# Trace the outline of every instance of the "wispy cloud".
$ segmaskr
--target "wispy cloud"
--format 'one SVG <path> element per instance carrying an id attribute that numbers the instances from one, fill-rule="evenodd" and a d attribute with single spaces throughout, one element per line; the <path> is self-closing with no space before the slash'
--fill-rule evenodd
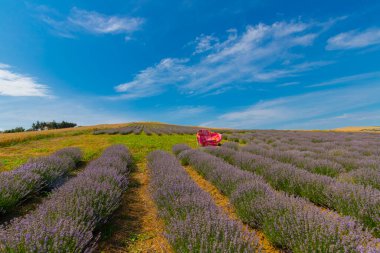
<path id="1" fill-rule="evenodd" d="M 180 118 L 189 117 L 191 116 L 192 117 L 194 116 L 203 114 L 210 111 L 212 108 L 208 106 L 181 106 L 169 112 L 176 115 L 176 117 Z"/>
<path id="2" fill-rule="evenodd" d="M 329 39 L 328 40 L 326 48 L 328 50 L 338 50 L 353 49 L 362 48 L 375 45 L 380 44 L 380 28 L 372 28 L 365 30 L 354 30 L 347 32 L 341 33 Z"/>
<path id="3" fill-rule="evenodd" d="M 216 44 L 218 44 L 220 39 L 212 35 L 206 35 L 202 34 L 201 36 L 197 37 L 193 43 L 189 43 L 192 44 L 196 44 L 196 47 L 194 53 L 193 51 L 194 56 L 195 54 L 199 54 L 210 50 L 214 48 Z"/>
<path id="4" fill-rule="evenodd" d="M 0 96 L 26 97 L 49 97 L 49 91 L 47 86 L 36 81 L 35 78 L 24 75 L 13 71 L 10 65 L 3 64 L 0 63 Z"/>
<path id="5" fill-rule="evenodd" d="M 125 92 L 127 93 L 115 98 L 129 99 L 134 98 L 147 97 L 155 95 L 165 91 L 163 86 L 173 84 L 186 78 L 188 76 L 181 76 L 180 72 L 181 73 L 187 72 L 187 68 L 185 64 L 189 59 L 178 59 L 169 58 L 161 60 L 157 65 L 148 68 L 142 71 L 137 75 L 133 81 L 119 85 L 115 87 L 116 91 L 121 92 Z"/>
<path id="6" fill-rule="evenodd" d="M 143 22 L 142 18 L 127 17 L 117 16 L 109 16 L 98 13 L 93 11 L 89 11 L 83 10 L 76 8 L 72 8 L 71 14 L 68 18 L 68 22 L 75 26 L 79 27 L 87 31 L 94 33 L 106 34 L 107 33 L 129 33 L 138 30 L 141 26 Z"/>
<path id="7" fill-rule="evenodd" d="M 349 84 L 353 82 L 363 81 L 367 81 L 372 79 L 376 80 L 380 80 L 380 72 L 378 71 L 376 72 L 372 72 L 354 75 L 347 76 L 333 79 L 331 80 L 319 83 L 306 86 L 307 87 L 311 88 L 313 87 L 317 87 L 330 86 L 340 84 Z"/>
<path id="8" fill-rule="evenodd" d="M 74 38 L 76 33 L 81 32 L 85 32 L 95 34 L 124 34 L 127 41 L 131 38 L 130 34 L 140 29 L 144 22 L 144 18 L 135 17 L 112 15 L 107 15 L 92 11 L 83 10 L 75 7 L 70 10 L 69 16 L 65 17 L 53 9 L 45 6 L 39 6 L 35 8 L 39 15 L 38 15 L 40 19 L 51 27 L 54 33 L 60 36 L 68 38 Z"/>
<path id="9" fill-rule="evenodd" d="M 299 84 L 299 82 L 295 81 L 293 82 L 288 82 L 277 85 L 277 87 L 283 87 L 294 86 Z"/>
<path id="10" fill-rule="evenodd" d="M 301 47 L 311 46 L 314 40 L 326 27 L 326 23 L 307 23 L 299 21 L 292 22 L 278 22 L 271 25 L 260 24 L 253 26 L 248 26 L 244 32 L 240 34 L 234 29 L 228 30 L 227 38 L 223 40 L 212 35 L 202 35 L 195 40 L 195 48 L 194 53 L 201 57 L 179 58 L 167 58 L 162 60 L 157 64 L 141 71 L 131 81 L 115 86 L 116 91 L 124 93 L 118 98 L 135 98 L 153 96 L 165 91 L 167 86 L 171 85 L 188 94 L 201 94 L 220 91 L 237 84 L 246 85 L 258 82 L 269 82 L 286 77 L 295 76 L 303 72 L 332 63 L 327 61 L 311 62 L 304 61 L 302 54 L 296 52 Z"/>
<path id="11" fill-rule="evenodd" d="M 205 125 L 216 126 L 246 128 L 266 128 L 270 127 L 281 128 L 301 128 L 306 126 L 307 122 L 312 122 L 321 121 L 321 118 L 331 118 L 346 114 L 348 115 L 354 110 L 359 110 L 362 108 L 379 104 L 380 88 L 379 82 L 374 82 L 369 85 L 361 86 L 360 85 L 326 91 L 309 93 L 301 95 L 281 98 L 259 102 L 247 108 L 237 109 L 234 111 L 220 115 L 216 120 L 204 123 Z M 345 120 L 341 118 L 335 118 L 335 121 L 344 122 Z M 331 125 L 326 120 L 325 125 Z M 320 123 L 318 127 L 324 127 Z M 299 122 L 303 122 L 301 127 Z"/>

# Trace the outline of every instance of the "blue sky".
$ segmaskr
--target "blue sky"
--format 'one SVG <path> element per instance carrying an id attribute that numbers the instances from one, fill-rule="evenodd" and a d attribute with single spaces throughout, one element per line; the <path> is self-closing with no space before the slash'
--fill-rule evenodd
<path id="1" fill-rule="evenodd" d="M 75 1 L 24 1 L 2 0 L 0 11 L 0 130 L 20 126 L 28 127 L 36 120 L 61 120 L 74 121 L 81 125 L 135 121 L 160 121 L 169 123 L 244 128 L 304 129 L 325 129 L 353 125 L 380 125 L 380 2 L 367 0 L 301 1 L 258 0 L 242 1 L 155 1 L 151 0 Z"/>

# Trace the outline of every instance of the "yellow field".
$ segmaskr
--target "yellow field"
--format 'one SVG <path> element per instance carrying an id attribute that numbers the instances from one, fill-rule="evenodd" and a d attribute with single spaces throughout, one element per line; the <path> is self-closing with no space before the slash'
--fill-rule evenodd
<path id="1" fill-rule="evenodd" d="M 8 146 L 13 145 L 17 143 L 33 140 L 65 136 L 73 136 L 82 134 L 86 133 L 90 133 L 95 130 L 100 129 L 110 128 L 123 127 L 128 125 L 132 123 L 126 123 L 122 124 L 105 124 L 90 126 L 84 126 L 73 128 L 59 129 L 39 131 L 24 132 L 18 133 L 0 133 L 0 147 Z"/>
<path id="2" fill-rule="evenodd" d="M 349 126 L 351 127 L 346 127 L 334 129 L 334 131 L 343 132 L 379 132 L 380 130 L 380 126 Z"/>

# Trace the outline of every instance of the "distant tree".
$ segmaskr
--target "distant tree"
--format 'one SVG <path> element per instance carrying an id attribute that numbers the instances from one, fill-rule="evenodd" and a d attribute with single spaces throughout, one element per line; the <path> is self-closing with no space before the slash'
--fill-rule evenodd
<path id="1" fill-rule="evenodd" d="M 30 129 L 37 131 L 37 130 L 54 129 L 69 128 L 77 126 L 77 124 L 75 123 L 68 122 L 64 121 L 60 122 L 60 123 L 53 120 L 52 122 L 40 122 L 38 121 L 32 124 L 32 128 Z"/>
<path id="2" fill-rule="evenodd" d="M 76 123 L 66 122 L 67 121 L 58 122 L 54 121 L 50 122 L 45 122 L 35 121 L 37 122 L 33 123 L 31 128 L 27 130 L 26 130 L 22 127 L 17 127 L 13 129 L 5 130 L 2 133 L 14 133 L 28 131 L 38 131 L 48 129 L 55 129 L 70 128 L 75 127 L 78 125 Z"/>
<path id="3" fill-rule="evenodd" d="M 15 127 L 17 128 L 6 130 L 4 130 L 3 133 L 12 133 L 23 132 L 26 130 L 22 127 Z"/>

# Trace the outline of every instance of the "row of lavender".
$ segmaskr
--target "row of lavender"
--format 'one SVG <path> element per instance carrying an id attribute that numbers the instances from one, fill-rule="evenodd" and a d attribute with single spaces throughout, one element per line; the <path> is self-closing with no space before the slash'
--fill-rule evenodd
<path id="1" fill-rule="evenodd" d="M 346 133 L 324 132 L 312 132 L 290 131 L 265 131 L 261 130 L 259 131 L 252 131 L 244 133 L 235 133 L 231 135 L 227 135 L 226 138 L 232 141 L 236 141 L 240 140 L 246 142 L 263 142 L 272 146 L 285 145 L 297 147 L 302 147 L 303 150 L 308 150 L 320 153 L 327 153 L 331 151 L 335 153 L 340 153 L 357 156 L 380 156 L 380 151 L 379 146 L 380 140 L 378 134 L 362 133 Z"/>
<path id="2" fill-rule="evenodd" d="M 232 132 L 230 136 L 235 136 L 239 138 L 245 138 L 252 139 L 252 137 L 263 140 L 267 142 L 276 142 L 276 141 L 292 143 L 301 143 L 301 142 L 314 144 L 316 143 L 328 146 L 331 145 L 347 145 L 351 146 L 355 149 L 360 148 L 364 148 L 367 146 L 363 143 L 367 143 L 371 146 L 378 142 L 375 137 L 379 134 L 373 133 L 350 133 L 334 132 L 312 131 L 295 131 L 273 130 L 253 130 L 249 131 L 237 131 Z"/>
<path id="3" fill-rule="evenodd" d="M 291 165 L 281 163 L 269 158 L 246 152 L 237 151 L 223 147 L 217 148 L 207 148 L 206 151 L 222 158 L 228 162 L 239 167 L 243 170 L 246 170 L 262 176 L 274 188 L 291 194 L 306 198 L 316 204 L 335 210 L 344 215 L 349 215 L 359 220 L 367 227 L 372 230 L 376 236 L 380 236 L 380 191 L 370 187 L 337 181 L 329 177 L 315 174 L 299 169 Z"/>
<path id="4" fill-rule="evenodd" d="M 334 156 L 345 156 L 364 157 L 379 156 L 379 151 L 378 146 L 379 142 L 377 138 L 379 135 L 377 134 L 372 136 L 373 139 L 366 139 L 351 141 L 345 141 L 322 142 L 304 139 L 300 140 L 288 139 L 281 139 L 271 140 L 273 139 L 260 138 L 260 136 L 255 137 L 252 141 L 259 143 L 267 144 L 273 147 L 277 147 L 281 149 L 299 149 L 303 151 L 309 151 L 315 153 L 326 155 Z"/>
<path id="5" fill-rule="evenodd" d="M 376 246 L 377 240 L 358 223 L 349 217 L 342 217 L 332 212 L 324 212 L 319 208 L 304 199 L 290 196 L 281 192 L 276 191 L 268 185 L 262 177 L 239 169 L 212 155 L 198 150 L 186 150 L 183 146 L 175 149 L 183 163 L 188 163 L 222 192 L 228 196 L 236 209 L 239 216 L 243 221 L 262 230 L 266 236 L 275 246 L 292 250 L 292 252 L 377 252 Z"/>
<path id="6" fill-rule="evenodd" d="M 279 131 L 269 133 L 260 131 L 253 135 L 250 133 L 250 140 L 253 140 L 257 144 L 267 144 L 266 148 L 276 148 L 282 151 L 289 150 L 294 150 L 305 151 L 305 155 L 332 160 L 338 162 L 347 170 L 357 169 L 366 165 L 369 166 L 379 164 L 380 148 L 379 149 L 380 139 L 378 134 L 348 133 L 295 132 Z M 269 134 L 273 134 L 273 136 L 268 136 Z M 365 163 L 363 165 L 363 159 Z"/>
<path id="7" fill-rule="evenodd" d="M 276 148 L 268 149 L 270 148 L 264 148 L 260 145 L 250 144 L 241 149 L 263 156 L 272 158 L 281 162 L 293 164 L 299 168 L 306 170 L 313 173 L 325 175 L 332 177 L 336 177 L 339 181 L 348 182 L 371 186 L 377 189 L 380 189 L 380 158 L 370 159 L 363 157 L 354 159 L 352 156 L 350 159 L 343 158 L 336 159 L 324 157 L 322 154 L 310 154 L 310 152 L 306 151 L 293 150 L 281 151 Z M 346 172 L 348 167 L 350 167 L 351 171 Z M 337 162 L 342 159 L 345 161 L 340 163 Z M 353 169 L 354 166 L 357 169 Z"/>
<path id="8" fill-rule="evenodd" d="M 272 148 L 264 147 L 259 144 L 250 144 L 246 146 L 245 145 L 244 150 L 280 161 L 280 162 L 292 164 L 300 168 L 308 171 L 313 173 L 320 174 L 332 177 L 335 177 L 346 171 L 341 164 L 322 157 L 313 157 L 303 152 L 296 150 L 289 150 L 283 151 L 273 147 Z"/>
<path id="9" fill-rule="evenodd" d="M 0 213 L 4 213 L 13 208 L 32 194 L 37 193 L 43 189 L 50 189 L 54 187 L 56 183 L 62 179 L 69 171 L 75 168 L 78 163 L 82 158 L 82 152 L 77 148 L 65 148 L 49 156 L 32 159 L 17 169 L 7 172 L 0 173 Z"/>
<path id="10" fill-rule="evenodd" d="M 374 159 L 370 159 L 363 157 L 352 160 L 355 158 L 345 158 L 341 157 L 339 160 L 343 159 L 345 162 L 337 163 L 338 159 L 323 157 L 323 154 L 312 153 L 308 151 L 290 150 L 283 151 L 276 148 L 272 148 L 264 147 L 259 144 L 249 144 L 241 149 L 257 154 L 272 158 L 285 163 L 293 164 L 302 169 L 304 169 L 314 173 L 335 177 L 340 181 L 344 182 L 348 182 L 370 186 L 380 190 L 380 162 L 379 158 Z M 353 170 L 345 172 L 348 166 Z M 357 169 L 353 169 L 354 166 Z"/>
<path id="11" fill-rule="evenodd" d="M 131 159 L 129 151 L 123 145 L 115 145 L 106 149 L 101 157 L 93 161 L 79 174 L 54 191 L 44 202 L 39 205 L 37 209 L 23 217 L 14 219 L 8 224 L 0 228 L 0 252 L 90 252 L 95 248 L 95 244 L 98 237 L 93 233 L 99 225 L 104 223 L 120 204 L 122 195 L 128 184 L 128 174 L 130 169 Z"/>
<path id="12" fill-rule="evenodd" d="M 158 135 L 169 134 L 167 135 L 174 134 L 194 134 L 201 128 L 197 127 L 179 126 L 175 125 L 155 124 L 142 124 L 134 123 L 129 126 L 120 128 L 106 129 L 93 131 L 95 135 L 103 134 L 120 134 L 124 135 L 131 134 L 140 134 L 144 132 L 148 135 L 156 134 Z"/>
<path id="13" fill-rule="evenodd" d="M 289 153 L 289 155 L 296 155 L 294 158 L 298 156 L 309 157 L 315 159 L 322 159 L 334 161 L 334 162 L 339 164 L 341 168 L 347 171 L 358 169 L 364 166 L 376 168 L 379 168 L 379 142 L 372 146 L 367 141 L 367 143 L 363 140 L 361 143 L 355 142 L 356 147 L 352 144 L 344 143 L 344 145 L 339 143 L 328 143 L 328 145 L 324 145 L 324 143 L 312 143 L 304 142 L 294 143 L 294 140 L 290 143 L 285 141 L 277 141 L 269 144 L 263 140 L 255 139 L 253 142 L 264 149 L 274 149 L 281 152 L 288 151 L 295 151 L 295 154 Z M 366 147 L 360 148 L 359 145 L 363 145 L 364 143 Z M 375 139 L 380 135 L 374 135 Z"/>
<path id="14" fill-rule="evenodd" d="M 311 141 L 302 135 L 306 134 L 299 132 L 300 138 L 293 134 L 288 137 L 266 137 L 266 135 L 249 133 L 241 136 L 249 136 L 248 140 L 252 143 L 243 149 L 261 155 L 275 159 L 282 162 L 293 164 L 302 169 L 315 173 L 333 177 L 337 177 L 341 181 L 356 183 L 365 185 L 369 185 L 380 190 L 380 157 L 379 153 L 380 141 L 378 134 L 372 134 L 365 138 L 366 135 L 361 134 L 353 135 L 355 138 L 364 137 L 360 142 L 357 138 L 354 143 L 343 141 L 325 142 Z M 284 136 L 289 135 L 289 132 L 282 131 Z M 329 146 L 322 145 L 327 142 Z M 315 133 L 307 133 L 311 134 L 315 135 Z M 358 147 L 366 146 L 362 148 Z"/>
<path id="15" fill-rule="evenodd" d="M 153 197 L 158 207 L 160 217 L 166 222 L 166 231 L 165 235 L 175 252 L 227 252 L 258 252 L 257 238 L 255 234 L 244 231 L 242 227 L 234 221 L 229 218 L 222 210 L 215 205 L 210 195 L 199 188 L 194 181 L 190 178 L 174 156 L 162 151 L 154 151 L 148 157 L 148 164 L 151 174 L 151 180 L 150 184 Z"/>
<path id="16" fill-rule="evenodd" d="M 278 144 L 287 145 L 292 145 L 296 147 L 302 147 L 302 149 L 326 155 L 330 153 L 331 157 L 335 155 L 348 157 L 352 156 L 357 157 L 363 157 L 380 156 L 380 151 L 379 147 L 380 139 L 378 134 L 350 133 L 333 133 L 335 134 L 318 133 L 321 137 L 317 137 L 315 132 L 313 139 L 307 138 L 310 133 L 305 133 L 298 136 L 293 134 L 292 136 L 285 136 L 281 138 L 281 142 Z M 266 140 L 260 134 L 257 139 Z"/>

